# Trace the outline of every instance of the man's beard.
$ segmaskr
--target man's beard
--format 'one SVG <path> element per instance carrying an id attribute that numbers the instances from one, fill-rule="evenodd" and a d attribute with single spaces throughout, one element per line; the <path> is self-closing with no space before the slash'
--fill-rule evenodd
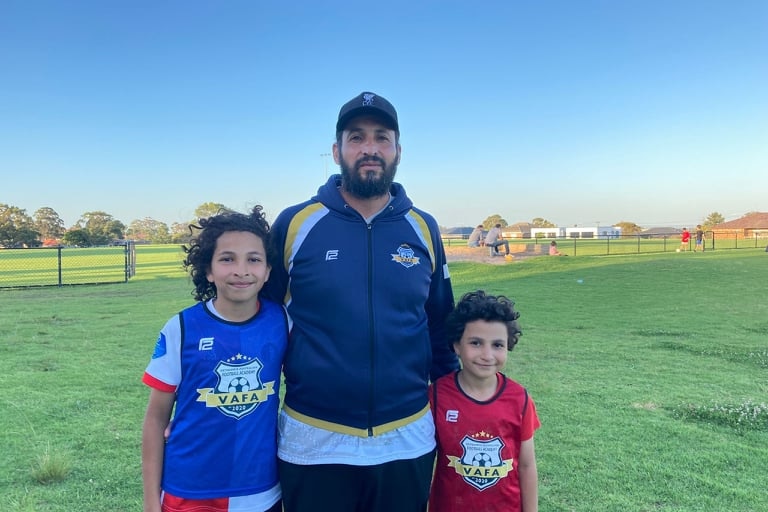
<path id="1" fill-rule="evenodd" d="M 340 166 L 342 177 L 342 188 L 353 196 L 361 199 L 365 199 L 382 196 L 388 193 L 397 171 L 397 164 L 394 160 L 391 165 L 387 165 L 384 159 L 376 156 L 364 157 L 355 162 L 353 168 L 350 168 L 343 159 L 341 159 Z M 360 168 L 364 162 L 376 161 L 382 168 L 382 172 L 370 171 L 363 176 L 360 175 Z"/>

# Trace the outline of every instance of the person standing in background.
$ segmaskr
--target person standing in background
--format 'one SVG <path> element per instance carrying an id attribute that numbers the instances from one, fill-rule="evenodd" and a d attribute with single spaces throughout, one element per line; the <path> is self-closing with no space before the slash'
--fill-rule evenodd
<path id="1" fill-rule="evenodd" d="M 704 232 L 701 225 L 697 225 L 695 233 L 695 241 L 694 252 L 698 252 L 700 250 L 704 253 L 704 244 L 703 246 L 704 238 Z"/>
<path id="2" fill-rule="evenodd" d="M 684 227 L 681 236 L 681 245 L 677 252 L 682 252 L 688 250 L 690 246 L 690 233 L 686 227 Z"/>

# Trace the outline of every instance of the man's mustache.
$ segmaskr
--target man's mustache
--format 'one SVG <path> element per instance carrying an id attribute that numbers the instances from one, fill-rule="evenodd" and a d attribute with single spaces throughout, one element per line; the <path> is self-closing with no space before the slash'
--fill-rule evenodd
<path id="1" fill-rule="evenodd" d="M 368 157 L 364 157 L 355 162 L 355 169 L 358 170 L 363 165 L 367 163 L 378 163 L 382 168 L 386 168 L 386 162 L 382 158 L 374 156 L 370 156 Z"/>

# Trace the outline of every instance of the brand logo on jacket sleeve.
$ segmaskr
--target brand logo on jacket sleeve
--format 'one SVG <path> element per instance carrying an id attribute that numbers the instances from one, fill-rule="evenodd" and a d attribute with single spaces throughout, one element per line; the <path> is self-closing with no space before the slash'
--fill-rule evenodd
<path id="1" fill-rule="evenodd" d="M 420 258 L 416 256 L 414 251 L 408 244 L 403 244 L 398 247 L 396 254 L 391 254 L 392 258 L 392 261 L 395 261 L 399 263 L 403 266 L 407 268 L 420 264 Z"/>

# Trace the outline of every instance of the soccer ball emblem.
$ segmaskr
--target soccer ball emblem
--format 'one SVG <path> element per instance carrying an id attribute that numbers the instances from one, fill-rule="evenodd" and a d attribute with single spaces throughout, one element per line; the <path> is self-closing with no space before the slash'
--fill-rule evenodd
<path id="1" fill-rule="evenodd" d="M 473 466 L 483 467 L 487 467 L 491 465 L 491 457 L 486 453 L 481 452 L 476 454 L 475 454 L 471 461 Z"/>
<path id="2" fill-rule="evenodd" d="M 236 377 L 230 381 L 228 388 L 228 392 L 246 392 L 250 390 L 250 386 L 248 380 L 243 377 Z"/>

